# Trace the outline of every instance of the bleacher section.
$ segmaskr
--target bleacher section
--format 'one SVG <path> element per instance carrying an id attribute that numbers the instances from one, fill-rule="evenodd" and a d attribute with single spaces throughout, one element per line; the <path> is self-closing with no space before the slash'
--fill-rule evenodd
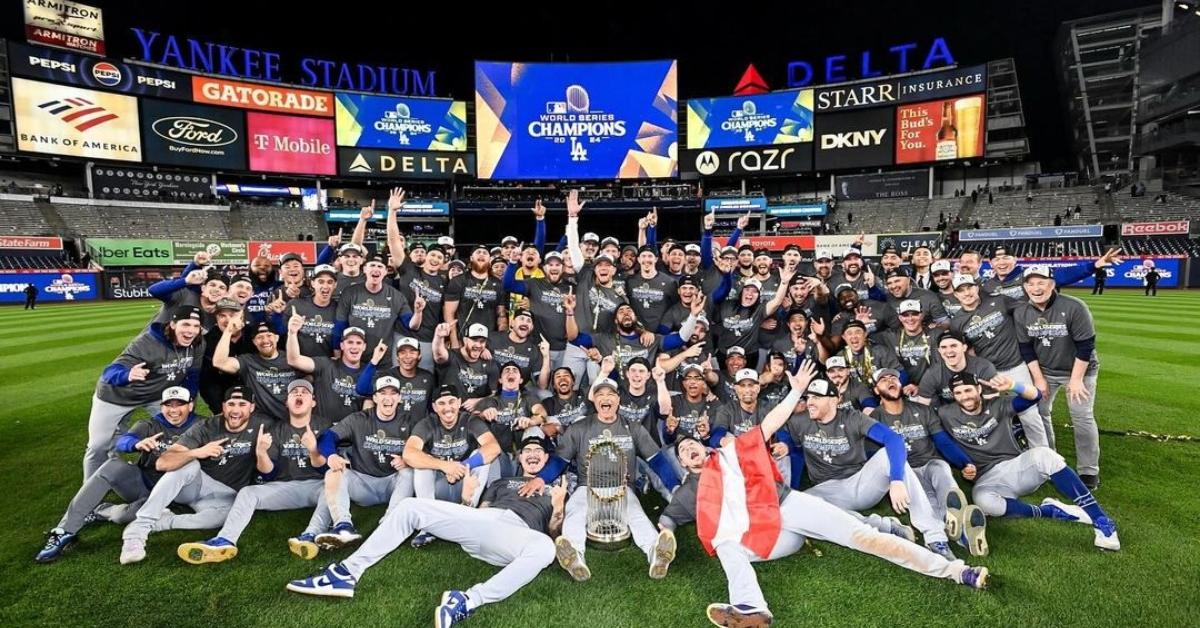
<path id="1" fill-rule="evenodd" d="M 1181 236 L 1145 236 L 1141 237 L 1122 237 L 1122 250 L 1127 256 L 1161 255 L 1165 256 L 1174 255 L 1184 255 L 1192 257 L 1200 257 L 1200 245 L 1196 240 Z"/>
<path id="2" fill-rule="evenodd" d="M 994 195 L 994 203 L 987 203 L 987 195 L 980 196 L 973 209 L 968 207 L 969 223 L 979 222 L 982 228 L 1037 226 L 1054 225 L 1056 215 L 1062 215 L 1069 207 L 1072 211 L 1071 219 L 1062 224 L 1096 224 L 1102 221 L 1101 210 L 1095 191 L 1089 188 L 1056 188 L 1048 191 L 1034 191 L 1031 203 L 1024 192 L 1013 194 Z M 1074 215 L 1074 209 L 1077 205 L 1081 211 L 1079 218 Z"/>
<path id="3" fill-rule="evenodd" d="M 964 250 L 969 249 L 982 253 L 985 258 L 989 258 L 995 247 L 1002 245 L 1006 246 L 1012 255 L 1021 258 L 1040 258 L 1065 256 L 1098 257 L 1103 254 L 1105 248 L 1099 239 L 1082 239 L 1053 240 L 1052 239 L 1040 240 L 975 241 L 960 243 L 952 249 L 949 258 L 958 258 Z"/>
<path id="4" fill-rule="evenodd" d="M 1122 219 L 1131 222 L 1141 222 L 1175 220 L 1189 219 L 1194 220 L 1200 220 L 1200 199 L 1171 193 L 1165 193 L 1165 204 L 1154 200 L 1159 194 L 1150 194 L 1131 198 L 1128 193 L 1113 194 L 1113 202 Z"/>
<path id="5" fill-rule="evenodd" d="M 54 269 L 67 269 L 80 267 L 76 263 L 70 260 L 66 254 L 56 256 L 42 255 L 0 255 L 0 270 Z"/>
<path id="6" fill-rule="evenodd" d="M 228 232 L 231 239 L 262 240 L 295 240 L 302 233 L 306 238 L 311 235 L 314 240 L 325 240 L 324 220 L 321 213 L 291 208 L 276 208 L 243 206 L 231 212 L 232 225 Z"/>
<path id="7" fill-rule="evenodd" d="M 54 231 L 47 223 L 41 212 L 30 201 L 0 200 L 0 234 L 7 235 L 22 235 L 31 236 L 54 235 Z"/>
<path id="8" fill-rule="evenodd" d="M 80 205 L 55 203 L 55 207 L 69 228 L 78 234 L 93 237 L 199 239 L 227 239 L 229 230 L 229 212 L 218 210 L 195 210 L 155 207 L 118 207 L 99 205 Z"/>
<path id="9" fill-rule="evenodd" d="M 929 199 L 919 198 L 906 198 L 854 201 L 839 201 L 835 212 L 825 222 L 839 222 L 842 233 L 900 233 L 922 231 L 921 227 L 928 222 L 927 216 L 930 204 Z M 937 213 L 933 212 L 933 221 L 936 226 Z M 854 222 L 849 222 L 852 213 Z"/>

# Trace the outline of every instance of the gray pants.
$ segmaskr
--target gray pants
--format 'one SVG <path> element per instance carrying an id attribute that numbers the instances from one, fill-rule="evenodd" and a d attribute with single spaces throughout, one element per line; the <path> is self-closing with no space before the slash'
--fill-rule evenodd
<path id="1" fill-rule="evenodd" d="M 1019 415 L 1029 447 L 1053 447 L 1054 438 L 1052 425 L 1047 417 L 1043 417 L 1038 407 L 1034 406 L 1026 410 Z M 1009 377 L 1015 382 L 1020 383 L 1028 387 L 1033 387 L 1032 377 L 1025 363 L 1021 363 L 1014 368 L 1003 370 L 998 370 L 999 374 Z"/>
<path id="2" fill-rule="evenodd" d="M 334 524 L 352 523 L 351 501 L 361 506 L 371 506 L 388 503 L 387 513 L 391 511 L 400 500 L 414 496 L 414 469 L 406 468 L 388 476 L 378 477 L 359 472 L 348 468 L 343 473 L 327 472 L 325 478 L 324 485 L 305 533 L 315 535 L 327 532 Z"/>
<path id="3" fill-rule="evenodd" d="M 1040 447 L 1028 450 L 1016 457 L 997 464 L 976 480 L 972 493 L 972 499 L 986 515 L 996 517 L 1004 515 L 1007 508 L 1006 499 L 1017 498 L 1033 493 L 1039 488 L 1054 474 L 1066 468 L 1066 462 L 1062 456 L 1050 448 Z"/>
<path id="4" fill-rule="evenodd" d="M 364 572 L 394 550 L 418 529 L 447 541 L 457 543 L 472 557 L 503 568 L 484 582 L 471 587 L 465 592 L 473 606 L 502 601 L 531 581 L 555 559 L 555 548 L 549 537 L 527 527 L 522 519 L 509 510 L 489 508 L 477 509 L 442 501 L 417 498 L 404 500 L 384 516 L 378 527 L 342 565 L 358 580 Z"/>
<path id="5" fill-rule="evenodd" d="M 312 507 L 316 505 L 319 497 L 323 493 L 324 483 L 322 479 L 273 482 L 247 486 L 239 491 L 217 536 L 236 544 L 244 530 L 257 510 L 278 511 Z"/>
<path id="6" fill-rule="evenodd" d="M 75 533 L 82 527 L 86 516 L 102 504 L 109 491 L 115 492 L 125 502 L 130 505 L 128 511 L 135 512 L 150 493 L 150 489 L 146 487 L 140 467 L 133 464 L 114 458 L 108 460 L 89 478 L 84 483 L 72 499 L 59 526 L 68 532 Z"/>
<path id="7" fill-rule="evenodd" d="M 142 507 L 138 509 L 136 519 L 123 530 L 123 539 L 145 541 L 151 532 L 173 529 L 211 529 L 221 526 L 237 496 L 237 491 L 205 474 L 201 469 L 199 462 L 193 460 L 179 469 L 164 474 L 154 486 Z M 190 506 L 195 514 L 174 515 L 167 507 L 173 502 Z"/>
<path id="8" fill-rule="evenodd" d="M 781 532 L 769 556 L 763 559 L 737 541 L 724 542 L 714 548 L 720 561 L 728 582 L 730 604 L 746 604 L 765 609 L 767 605 L 751 563 L 763 560 L 772 560 L 792 554 L 802 548 L 806 537 L 827 541 L 879 557 L 906 568 L 932 577 L 945 578 L 957 581 L 965 566 L 962 560 L 950 561 L 918 545 L 892 535 L 879 532 L 837 507 L 809 494 L 793 491 L 780 503 Z"/>
<path id="9" fill-rule="evenodd" d="M 88 423 L 88 439 L 83 462 L 83 480 L 87 480 L 112 456 L 117 434 L 128 426 L 129 417 L 139 406 L 126 406 L 114 404 L 101 400 L 94 393 Z M 152 403 L 144 406 L 148 413 L 152 416 L 161 410 L 160 404 Z"/>
<path id="10" fill-rule="evenodd" d="M 890 485 L 889 464 L 886 450 L 881 449 L 872 456 L 857 473 L 848 478 L 827 480 L 805 491 L 843 509 L 857 511 L 873 507 L 888 493 Z M 905 464 L 904 483 L 910 499 L 909 509 L 912 525 L 921 531 L 925 544 L 948 541 L 944 529 L 944 520 L 936 518 L 925 492 L 912 469 Z M 867 515 L 868 520 L 878 515 Z M 876 529 L 883 529 L 872 523 Z"/>
<path id="11" fill-rule="evenodd" d="M 443 472 L 430 469 L 413 469 L 413 485 L 415 497 L 427 499 L 436 499 L 444 501 L 461 502 L 463 498 L 461 481 L 454 483 L 450 483 Z M 490 463 L 473 468 L 470 472 L 477 479 L 477 487 L 469 502 L 473 505 L 477 504 L 487 483 L 491 469 Z"/>
<path id="12" fill-rule="evenodd" d="M 582 484 L 571 494 L 564 508 L 564 521 L 561 533 L 574 547 L 582 559 L 586 548 L 588 501 L 587 497 L 588 487 Z M 634 542 L 646 555 L 651 564 L 654 558 L 653 549 L 658 533 L 657 529 L 650 521 L 633 491 L 627 488 L 624 498 L 626 505 L 626 519 Z"/>
<path id="13" fill-rule="evenodd" d="M 1088 398 L 1077 404 L 1068 397 L 1068 408 L 1072 423 L 1075 442 L 1077 472 L 1081 475 L 1099 475 L 1100 447 L 1098 429 L 1094 414 L 1094 406 L 1097 387 L 1098 371 L 1093 371 L 1084 375 L 1083 381 L 1088 394 Z M 1037 405 L 1044 421 L 1051 426 L 1051 408 L 1060 388 L 1065 388 L 1070 381 L 1070 376 L 1055 376 L 1045 375 L 1050 394 Z M 1053 449 L 1055 444 L 1052 430 L 1048 445 Z"/>
<path id="14" fill-rule="evenodd" d="M 956 485 L 950 466 L 946 461 L 939 459 L 934 459 L 923 465 L 912 469 L 924 491 L 933 512 L 933 516 L 940 521 L 944 521 L 946 513 L 946 496 Z"/>

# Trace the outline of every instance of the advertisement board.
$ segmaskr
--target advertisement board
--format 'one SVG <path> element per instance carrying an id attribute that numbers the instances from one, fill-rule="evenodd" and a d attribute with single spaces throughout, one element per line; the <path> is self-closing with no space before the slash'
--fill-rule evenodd
<path id="1" fill-rule="evenodd" d="M 1144 278 L 1149 269 L 1143 259 L 1128 259 L 1122 261 L 1119 265 L 1107 267 L 1106 288 L 1120 287 L 1133 288 L 1144 288 Z M 1152 261 L 1160 276 L 1158 288 L 1179 288 L 1182 280 L 1182 260 L 1169 258 L 1153 258 Z M 1080 264 L 1079 260 L 1048 261 L 1042 260 L 1032 261 L 1019 259 L 1019 262 L 1027 267 L 1033 264 L 1048 266 L 1052 272 L 1066 268 L 1072 268 Z M 1094 277 L 1090 275 L 1085 279 L 1072 285 L 1072 287 L 1089 288 L 1094 286 Z M 989 263 L 985 261 L 981 265 L 981 274 L 989 277 L 992 273 Z"/>
<path id="2" fill-rule="evenodd" d="M 26 37 L 28 41 L 101 55 L 105 54 L 105 37 L 102 9 L 70 0 L 24 0 L 24 17 Z"/>
<path id="3" fill-rule="evenodd" d="M 761 213 L 767 210 L 767 201 L 765 197 L 747 197 L 743 198 L 733 197 L 721 197 L 704 199 L 704 211 L 722 213 Z"/>
<path id="4" fill-rule="evenodd" d="M 920 198 L 927 198 L 929 194 L 929 170 L 908 170 L 904 171 L 848 175 L 839 175 L 835 177 L 835 195 L 838 200 L 851 200 L 905 198 L 909 197 Z"/>
<path id="5" fill-rule="evenodd" d="M 676 61 L 667 60 L 617 63 L 558 64 L 548 63 L 476 62 L 475 82 L 478 170 L 481 179 L 540 179 L 643 178 L 674 177 L 677 173 L 677 108 Z"/>
<path id="6" fill-rule="evenodd" d="M 840 258 L 844 252 L 854 244 L 859 236 L 852 234 L 844 235 L 816 235 L 814 243 L 816 249 L 827 250 L 836 258 Z M 861 249 L 862 256 L 873 256 L 877 254 L 877 236 L 873 234 L 863 236 L 864 240 Z"/>
<path id="7" fill-rule="evenodd" d="M 150 286 L 159 281 L 170 278 L 172 274 L 168 269 L 129 269 L 127 270 L 105 271 L 101 279 L 105 299 L 122 300 L 130 299 L 151 298 L 149 291 Z"/>
<path id="8" fill-rule="evenodd" d="M 875 108 L 834 113 L 817 114 L 816 121 L 815 164 L 817 170 L 841 169 L 862 167 L 887 166 L 892 164 L 894 143 L 893 136 L 894 115 L 892 108 Z"/>
<path id="9" fill-rule="evenodd" d="M 680 171 L 687 175 L 710 176 L 724 176 L 797 173 L 811 171 L 813 163 L 811 142 L 756 147 L 718 148 L 683 151 L 680 158 Z"/>
<path id="10" fill-rule="evenodd" d="M 1080 225 L 1078 226 L 1044 227 L 1025 227 L 994 229 L 964 230 L 959 232 L 959 241 L 973 241 L 1023 239 L 1089 238 L 1103 236 L 1103 225 Z"/>
<path id="11" fill-rule="evenodd" d="M 897 80 L 884 80 L 870 83 L 847 83 L 815 88 L 815 111 L 822 112 L 885 106 L 894 104 L 898 100 L 900 91 Z"/>
<path id="12" fill-rule="evenodd" d="M 1128 223 L 1121 224 L 1121 236 L 1189 235 L 1190 230 L 1190 220 L 1174 220 L 1170 221 Z"/>
<path id="13" fill-rule="evenodd" d="M 792 236 L 782 235 L 777 236 L 745 236 L 739 241 L 748 243 L 756 249 L 765 249 L 773 251 L 780 251 L 790 245 L 795 245 L 806 251 L 813 250 L 815 243 L 815 236 L 807 235 Z"/>
<path id="14" fill-rule="evenodd" d="M 115 91 L 141 96 L 150 96 L 183 100 L 191 100 L 191 88 L 190 77 L 179 72 L 127 63 L 118 60 L 96 57 L 83 53 L 25 45 L 9 41 L 9 69 L 11 75 L 105 91 Z"/>
<path id="15" fill-rule="evenodd" d="M 24 303 L 26 299 L 25 290 L 30 283 L 38 290 L 37 302 L 52 302 L 94 300 L 98 298 L 96 274 L 85 272 L 74 272 L 70 273 L 18 273 L 0 274 L 0 303 Z"/>
<path id="16" fill-rule="evenodd" d="M 247 260 L 247 243 L 243 241 L 175 241 L 172 243 L 174 260 L 176 264 L 185 265 L 193 260 L 196 253 L 203 251 L 208 253 L 213 264 L 244 264 Z"/>
<path id="17" fill-rule="evenodd" d="M 930 231 L 928 232 L 905 233 L 891 234 L 879 234 L 877 237 L 880 247 L 889 242 L 902 251 L 911 251 L 916 248 L 921 246 L 935 249 L 941 240 L 941 236 L 940 232 Z"/>
<path id="18" fill-rule="evenodd" d="M 466 102 L 438 99 L 403 98 L 359 94 L 337 93 L 335 98 L 337 139 L 338 146 L 389 149 L 454 151 L 467 151 Z"/>
<path id="19" fill-rule="evenodd" d="M 899 102 L 908 102 L 925 101 L 986 92 L 987 86 L 987 65 L 977 65 L 930 73 L 925 73 L 899 79 Z"/>
<path id="20" fill-rule="evenodd" d="M 954 98 L 900 106 L 896 108 L 895 156 L 897 164 L 917 163 L 981 157 L 984 153 L 986 108 L 983 94 L 975 94 Z"/>
<path id="21" fill-rule="evenodd" d="M 240 111 L 223 108 L 148 99 L 141 99 L 142 135 L 146 161 L 153 163 L 217 169 L 246 170 L 247 139 L 244 114 Z"/>
<path id="22" fill-rule="evenodd" d="M 333 118 L 335 110 L 333 93 L 237 81 L 201 76 L 192 76 L 192 98 L 194 102 L 263 111 Z"/>
<path id="23" fill-rule="evenodd" d="M 316 263 L 317 255 L 316 243 L 312 241 L 252 241 L 248 243 L 246 262 L 261 256 L 267 257 L 278 263 L 280 257 L 286 254 L 293 253 L 301 256 L 303 263 L 307 265 Z"/>
<path id="24" fill-rule="evenodd" d="M 133 97 L 13 77 L 12 81 L 17 147 L 19 151 L 108 160 L 142 161 L 137 102 Z"/>
<path id="25" fill-rule="evenodd" d="M 39 237 L 17 236 L 0 236 L 0 250 L 62 250 L 63 246 L 62 238 L 58 237 Z"/>
<path id="26" fill-rule="evenodd" d="M 89 238 L 86 245 L 91 252 L 94 261 L 104 266 L 175 266 L 172 242 L 168 240 Z"/>
<path id="27" fill-rule="evenodd" d="M 785 144 L 813 141 L 813 90 L 794 91 L 732 97 L 692 99 L 687 102 L 687 149 L 695 149 Z"/>
<path id="28" fill-rule="evenodd" d="M 140 168 L 97 166 L 92 171 L 92 189 L 96 195 L 119 195 L 154 199 L 167 198 L 173 200 L 191 200 L 198 201 L 209 198 L 212 194 L 211 177 L 205 174 L 164 172 Z"/>
<path id="29" fill-rule="evenodd" d="M 333 175 L 337 173 L 337 158 L 334 148 L 334 126 L 332 120 L 251 112 L 247 112 L 248 151 L 250 171 Z"/>
<path id="30" fill-rule="evenodd" d="M 769 215 L 779 217 L 800 217 L 823 216 L 827 214 L 828 206 L 823 202 L 814 202 L 810 203 L 798 203 L 774 205 L 769 206 L 767 210 Z"/>
<path id="31" fill-rule="evenodd" d="M 474 176 L 476 160 L 474 154 L 458 152 L 410 151 L 346 148 L 338 148 L 337 153 L 337 170 L 340 175 L 350 177 L 375 178 L 450 179 L 459 176 Z"/>

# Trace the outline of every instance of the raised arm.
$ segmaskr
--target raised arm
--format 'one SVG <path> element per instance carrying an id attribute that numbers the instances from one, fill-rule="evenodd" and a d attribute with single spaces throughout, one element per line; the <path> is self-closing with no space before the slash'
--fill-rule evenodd
<path id="1" fill-rule="evenodd" d="M 293 305 L 291 317 L 288 322 L 288 333 L 286 343 L 286 358 L 289 365 L 306 373 L 313 373 L 316 368 L 315 361 L 311 358 L 302 354 L 299 345 L 299 333 L 306 321 L 305 317 L 298 315 Z"/>
<path id="2" fill-rule="evenodd" d="M 404 204 L 405 195 L 403 188 L 398 187 L 391 189 L 387 205 L 386 228 L 386 234 L 389 252 L 393 257 L 396 268 L 400 267 L 406 258 L 406 244 L 405 239 L 399 231 L 396 213 Z"/>
<path id="3" fill-rule="evenodd" d="M 791 388 L 787 396 L 780 402 L 764 417 L 760 426 L 764 439 L 769 441 L 780 428 L 786 423 L 793 413 L 796 406 L 804 394 L 809 384 L 816 374 L 816 365 L 806 359 L 795 373 L 788 373 L 787 377 L 791 384 Z"/>

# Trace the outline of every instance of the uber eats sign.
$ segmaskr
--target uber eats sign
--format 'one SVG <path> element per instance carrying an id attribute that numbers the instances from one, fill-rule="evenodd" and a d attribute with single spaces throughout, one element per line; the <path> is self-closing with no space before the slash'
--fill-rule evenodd
<path id="1" fill-rule="evenodd" d="M 106 266 L 170 266 L 175 264 L 173 244 L 170 240 L 136 239 L 113 239 L 93 238 L 86 241 L 95 261 Z"/>

